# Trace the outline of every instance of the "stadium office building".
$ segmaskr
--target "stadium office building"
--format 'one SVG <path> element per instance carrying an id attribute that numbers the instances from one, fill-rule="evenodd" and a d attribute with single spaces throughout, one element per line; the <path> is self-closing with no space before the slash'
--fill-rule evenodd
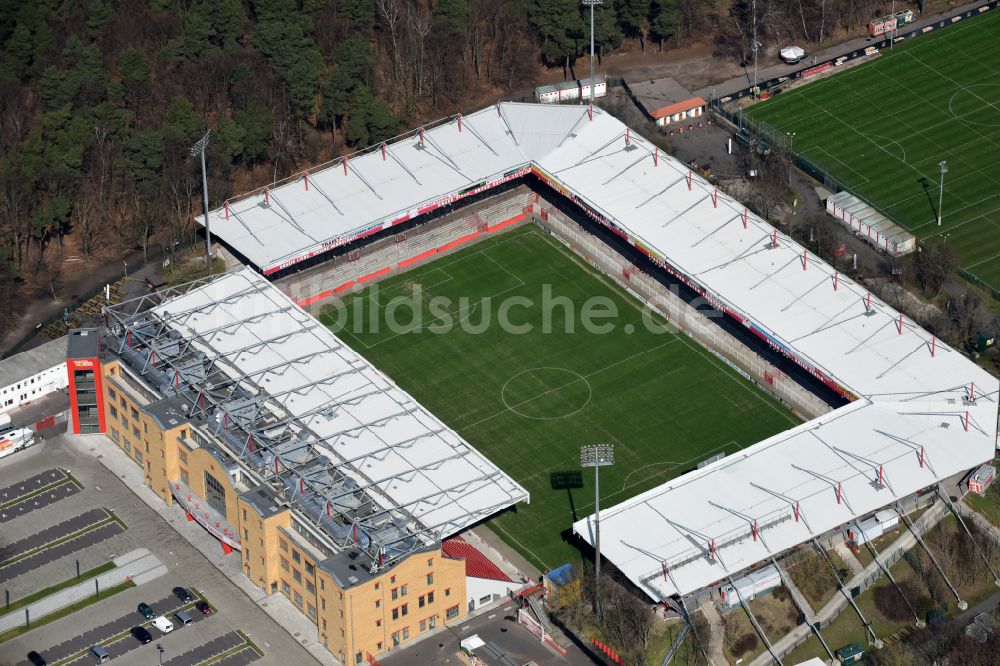
<path id="1" fill-rule="evenodd" d="M 212 232 L 252 267 L 108 308 L 100 349 L 80 350 L 81 362 L 98 366 L 98 415 L 88 427 L 105 432 L 146 471 L 146 483 L 168 502 L 176 501 L 228 548 L 241 550 L 245 575 L 268 591 L 282 591 L 317 624 L 321 642 L 347 663 L 379 653 L 466 613 L 462 563 L 442 557 L 441 540 L 527 498 L 524 490 L 337 338 L 269 280 L 339 253 L 412 226 L 436 211 L 527 179 L 582 211 L 593 232 L 647 260 L 650 269 L 705 297 L 765 353 L 801 368 L 802 382 L 836 397 L 833 411 L 609 509 L 602 516 L 602 551 L 625 575 L 657 601 L 710 587 L 804 542 L 862 518 L 994 456 L 998 419 L 998 381 L 688 170 L 599 109 L 503 103 L 438 125 L 231 201 L 210 213 Z M 294 295 L 309 304 L 413 264 L 413 258 L 318 292 Z M 525 211 L 447 244 L 452 248 L 526 217 Z M 591 519 L 574 524 L 576 534 L 591 540 Z"/>

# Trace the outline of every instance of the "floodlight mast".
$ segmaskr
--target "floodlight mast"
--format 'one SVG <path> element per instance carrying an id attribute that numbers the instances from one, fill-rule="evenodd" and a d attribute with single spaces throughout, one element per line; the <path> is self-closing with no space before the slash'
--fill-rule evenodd
<path id="1" fill-rule="evenodd" d="M 939 163 L 940 171 L 939 202 L 938 213 L 938 218 L 937 222 L 938 226 L 942 226 L 942 220 L 943 214 L 942 210 L 943 202 L 943 192 L 944 176 L 948 171 L 947 165 L 945 160 L 943 160 Z"/>
<path id="2" fill-rule="evenodd" d="M 594 39 L 594 5 L 603 5 L 603 0 L 582 0 L 582 5 L 590 7 L 590 82 L 589 101 L 592 108 L 595 96 L 594 91 L 595 86 L 594 77 L 594 58 L 595 54 Z"/>
<path id="3" fill-rule="evenodd" d="M 211 237 L 209 219 L 206 164 L 205 157 L 205 151 L 208 145 L 211 130 L 209 129 L 203 137 L 193 145 L 190 152 L 192 156 L 200 156 L 203 185 L 203 201 L 204 223 L 206 234 L 206 260 L 208 275 L 212 275 L 211 250 Z"/>
<path id="4" fill-rule="evenodd" d="M 580 454 L 580 463 L 582 467 L 593 467 L 595 471 L 595 607 L 595 612 L 599 618 L 601 613 L 600 594 L 600 520 L 599 497 L 599 467 L 614 465 L 614 444 L 601 444 L 599 445 L 590 445 L 581 447 Z"/>

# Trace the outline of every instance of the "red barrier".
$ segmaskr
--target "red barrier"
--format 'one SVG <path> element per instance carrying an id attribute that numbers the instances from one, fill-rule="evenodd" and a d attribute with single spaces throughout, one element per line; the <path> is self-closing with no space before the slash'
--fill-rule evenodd
<path id="1" fill-rule="evenodd" d="M 55 423 L 55 416 L 51 415 L 44 419 L 37 421 L 35 425 L 35 430 L 40 431 L 52 427 Z"/>
<path id="2" fill-rule="evenodd" d="M 509 219 L 492 226 L 487 226 L 486 231 L 491 233 L 505 227 L 509 226 L 518 222 L 522 220 L 526 217 L 526 213 L 521 213 Z"/>
<path id="3" fill-rule="evenodd" d="M 316 295 L 296 302 L 300 307 L 306 307 L 316 302 L 324 299 L 334 294 L 333 290 L 328 290 Z"/>
<path id="4" fill-rule="evenodd" d="M 438 248 L 438 252 L 443 252 L 466 243 L 475 238 L 481 235 L 481 232 L 477 231 L 450 242 Z"/>
<path id="5" fill-rule="evenodd" d="M 403 268 L 437 253 L 439 251 L 435 248 L 415 256 L 404 260 L 398 263 L 397 266 L 399 268 Z"/>
<path id="6" fill-rule="evenodd" d="M 364 283 L 371 280 L 382 276 L 387 274 L 391 271 L 391 267 L 387 267 L 361 277 L 356 281 L 359 283 Z"/>

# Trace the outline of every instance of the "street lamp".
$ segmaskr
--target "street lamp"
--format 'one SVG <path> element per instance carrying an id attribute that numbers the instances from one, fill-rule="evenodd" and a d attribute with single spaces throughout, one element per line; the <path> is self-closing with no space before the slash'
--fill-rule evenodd
<path id="1" fill-rule="evenodd" d="M 205 151 L 209 142 L 210 128 L 203 137 L 193 145 L 190 152 L 192 156 L 200 156 L 202 176 L 203 178 L 203 201 L 204 223 L 206 234 L 206 261 L 209 275 L 213 274 L 210 254 L 211 236 L 209 222 L 209 216 Z"/>
<path id="2" fill-rule="evenodd" d="M 940 169 L 939 203 L 938 212 L 938 219 L 937 223 L 940 227 L 942 223 L 943 190 L 944 176 L 948 171 L 945 159 L 939 163 Z"/>
<path id="3" fill-rule="evenodd" d="M 165 651 L 163 647 L 160 643 L 156 643 L 156 647 L 158 651 L 159 661 L 160 666 L 162 666 L 163 662 L 163 655 Z"/>
<path id="4" fill-rule="evenodd" d="M 582 0 L 582 5 L 589 6 L 590 10 L 590 104 L 593 105 L 594 99 L 594 55 L 595 51 L 594 44 L 594 5 L 603 5 L 603 0 Z"/>
<path id="5" fill-rule="evenodd" d="M 599 445 L 590 445 L 581 447 L 580 454 L 580 463 L 582 467 L 593 467 L 595 471 L 595 579 L 595 611 L 600 617 L 600 520 L 599 497 L 599 467 L 614 465 L 614 444 L 601 444 Z"/>
<path id="6" fill-rule="evenodd" d="M 785 132 L 789 138 L 789 151 L 794 154 L 794 138 L 797 133 L 795 132 Z"/>

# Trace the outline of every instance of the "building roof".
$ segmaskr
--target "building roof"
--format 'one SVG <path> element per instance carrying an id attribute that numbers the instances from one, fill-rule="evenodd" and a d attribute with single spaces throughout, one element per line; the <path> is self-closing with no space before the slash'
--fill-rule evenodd
<path id="1" fill-rule="evenodd" d="M 672 78 L 661 78 L 657 79 L 628 82 L 627 86 L 632 95 L 650 117 L 657 119 L 706 105 L 706 100 L 692 93 Z"/>
<path id="2" fill-rule="evenodd" d="M 108 346 L 168 402 L 183 396 L 190 419 L 199 419 L 229 447 L 230 454 L 256 469 L 259 475 L 285 487 L 285 496 L 301 503 L 311 520 L 329 530 L 335 541 L 388 548 L 386 561 L 391 560 L 395 543 L 401 551 L 422 548 L 529 497 L 525 490 L 389 379 L 255 271 L 247 268 L 159 298 L 144 297 L 114 307 Z"/>
<path id="3" fill-rule="evenodd" d="M 514 177 L 533 160 L 562 142 L 581 114 L 581 107 L 545 106 L 503 103 L 463 117 L 456 116 L 429 127 L 411 133 L 382 147 L 309 170 L 266 188 L 229 201 L 227 205 L 210 212 L 211 231 L 267 274 L 439 207 L 482 188 Z"/>
<path id="4" fill-rule="evenodd" d="M 455 536 L 442 542 L 442 551 L 445 556 L 454 559 L 464 559 L 466 576 L 470 577 L 494 580 L 505 582 L 513 582 L 509 576 L 479 550 L 459 536 Z"/>
<path id="5" fill-rule="evenodd" d="M 28 350 L 22 351 L 0 360 L 0 387 L 5 387 L 35 375 L 43 371 L 64 363 L 66 359 L 66 338 L 59 338 Z"/>
<path id="6" fill-rule="evenodd" d="M 435 144 L 485 166 L 476 172 L 519 173 L 528 166 L 535 175 L 588 210 L 590 214 L 756 333 L 756 335 L 856 402 L 602 512 L 602 553 L 655 600 L 700 589 L 826 530 L 864 516 L 911 493 L 992 458 L 997 438 L 999 380 L 844 276 L 671 157 L 666 156 L 606 112 L 578 107 L 504 103 L 468 116 L 483 142 L 458 132 L 454 119 L 432 130 Z M 449 168 L 435 167 L 421 173 L 425 187 L 397 199 L 441 200 L 453 185 Z M 331 203 L 322 204 L 300 186 L 284 197 L 310 209 L 320 219 L 336 218 Z M 261 208 L 258 196 L 255 210 L 275 235 L 295 238 L 295 224 L 278 220 L 275 211 Z M 591 518 L 576 522 L 574 531 L 589 541 Z M 381 164 L 378 151 L 366 157 L 364 174 Z M 413 154 L 418 139 L 410 136 L 399 143 Z M 356 179 L 339 172 L 345 187 Z"/>
<path id="7" fill-rule="evenodd" d="M 97 358 L 100 351 L 100 333 L 95 329 L 75 329 L 70 331 L 66 337 L 66 344 L 62 350 L 64 358 L 77 359 Z"/>

